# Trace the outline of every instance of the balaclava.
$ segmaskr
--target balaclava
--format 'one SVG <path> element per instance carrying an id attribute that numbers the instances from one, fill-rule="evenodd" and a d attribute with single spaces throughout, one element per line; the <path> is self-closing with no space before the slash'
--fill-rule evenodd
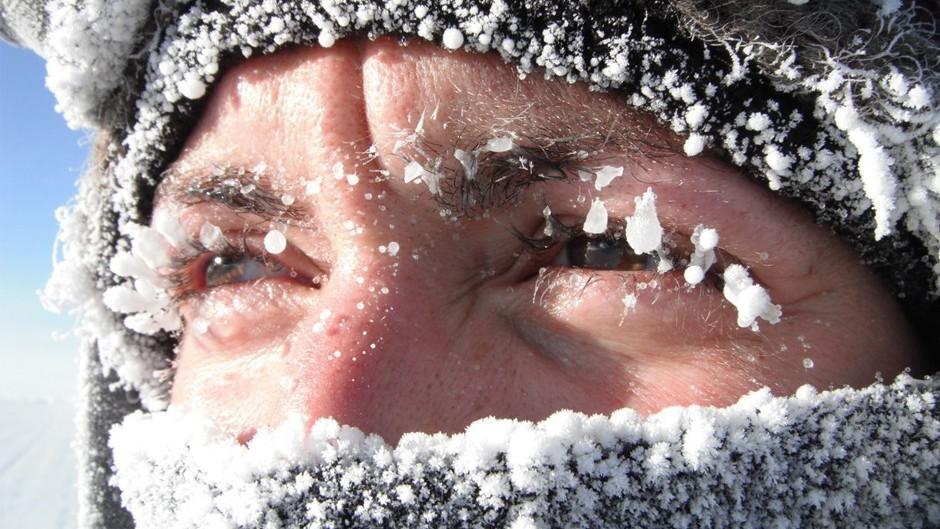
<path id="1" fill-rule="evenodd" d="M 629 103 L 684 136 L 687 156 L 711 147 L 774 190 L 797 199 L 858 249 L 864 261 L 887 278 L 929 344 L 935 348 L 936 297 L 940 290 L 940 49 L 929 2 L 918 6 L 902 0 L 766 0 L 735 2 L 705 0 L 527 1 L 196 1 L 4 0 L 0 6 L 0 36 L 35 50 L 48 60 L 48 82 L 69 125 L 99 130 L 97 150 L 73 204 L 59 212 L 62 257 L 45 292 L 50 305 L 77 307 L 81 314 L 80 527 L 940 527 L 940 418 L 936 380 L 901 377 L 892 384 L 821 392 L 805 387 L 789 398 L 756 391 L 728 408 L 675 407 L 645 419 L 627 409 L 607 417 L 561 412 L 538 424 L 482 419 L 457 436 L 408 434 L 396 446 L 324 419 L 306 433 L 301 419 L 259 434 L 246 446 L 226 439 L 205 423 L 165 408 L 178 318 L 159 289 L 147 288 L 148 246 L 173 237 L 169 230 L 150 230 L 153 192 L 168 164 L 175 158 L 215 82 L 234 62 L 294 45 L 331 47 L 338 38 L 398 35 L 477 53 L 497 53 L 520 70 L 622 92 Z M 133 310 L 122 299 L 129 290 L 142 302 Z"/>

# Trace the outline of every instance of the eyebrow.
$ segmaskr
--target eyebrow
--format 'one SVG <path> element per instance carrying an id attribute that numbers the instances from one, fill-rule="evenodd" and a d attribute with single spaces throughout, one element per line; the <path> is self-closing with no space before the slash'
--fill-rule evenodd
<path id="1" fill-rule="evenodd" d="M 654 160 L 678 153 L 668 141 L 649 141 L 662 140 L 653 129 L 642 130 L 636 125 L 619 127 L 615 118 L 606 130 L 580 131 L 575 127 L 562 132 L 553 127 L 544 127 L 526 136 L 516 132 L 512 150 L 498 153 L 488 152 L 481 149 L 494 134 L 469 136 L 460 134 L 452 146 L 436 144 L 419 134 L 412 146 L 423 160 L 422 166 L 438 175 L 440 192 L 432 197 L 440 209 L 457 218 L 470 218 L 508 208 L 516 204 L 530 187 L 539 183 L 560 183 L 578 181 L 578 171 L 592 172 L 605 161 L 596 157 L 602 150 L 611 149 L 617 153 L 608 156 L 626 157 L 641 166 L 644 160 Z M 267 221 L 300 222 L 311 218 L 312 212 L 299 201 L 285 204 L 283 191 L 278 191 L 262 170 L 236 166 L 215 165 L 207 168 L 185 169 L 173 165 L 164 173 L 155 195 L 155 203 L 167 197 L 178 204 L 191 205 L 209 202 L 222 205 L 238 213 L 255 215 Z M 457 162 L 453 157 L 457 149 L 475 153 L 480 163 L 474 175 L 468 174 L 462 164 L 442 165 L 442 161 Z M 547 169 L 556 172 L 550 176 L 536 169 Z M 407 162 L 415 159 L 396 154 Z"/>
<path id="2" fill-rule="evenodd" d="M 207 169 L 183 170 L 174 166 L 164 172 L 163 178 L 156 191 L 155 203 L 167 198 L 178 204 L 193 205 L 209 202 L 222 205 L 238 213 L 251 214 L 269 221 L 302 221 L 310 217 L 310 211 L 300 202 L 285 203 L 284 193 L 276 190 L 269 178 L 260 170 L 234 166 L 215 166 Z"/>

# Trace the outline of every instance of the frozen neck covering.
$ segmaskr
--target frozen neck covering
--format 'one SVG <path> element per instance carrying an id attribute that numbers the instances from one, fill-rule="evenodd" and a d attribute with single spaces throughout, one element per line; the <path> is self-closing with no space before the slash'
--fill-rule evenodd
<path id="1" fill-rule="evenodd" d="M 789 398 L 772 398 L 766 390 L 751 393 L 729 408 L 671 408 L 644 419 L 625 409 L 608 417 L 559 412 L 539 424 L 491 419 L 476 421 L 460 436 L 408 434 L 395 446 L 322 418 L 307 435 L 304 420 L 289 421 L 277 429 L 259 433 L 246 447 L 175 411 L 130 415 L 111 437 L 116 469 L 115 481 L 138 527 L 153 529 L 211 527 L 409 527 L 613 528 L 640 527 L 828 528 L 835 527 L 920 528 L 940 526 L 940 386 L 936 381 L 918 382 L 902 376 L 891 386 L 876 384 L 862 390 L 843 389 L 818 394 L 806 385 Z"/>
<path id="2" fill-rule="evenodd" d="M 865 260 L 887 277 L 915 313 L 923 314 L 938 290 L 940 251 L 940 116 L 936 35 L 930 15 L 908 3 L 855 1 L 730 2 L 701 0 L 568 2 L 548 0 L 519 2 L 443 1 L 205 1 L 1 0 L 0 31 L 5 38 L 36 49 L 49 61 L 48 81 L 70 126 L 98 128 L 102 133 L 97 158 L 82 181 L 76 203 L 60 212 L 62 255 L 46 293 L 50 305 L 81 310 L 83 401 L 80 448 L 83 467 L 81 513 L 84 527 L 117 527 L 131 524 L 109 483 L 112 453 L 105 448 L 110 427 L 135 409 L 156 410 L 164 408 L 177 320 L 170 313 L 118 315 L 104 303 L 104 292 L 119 287 L 135 290 L 135 272 L 122 264 L 132 232 L 150 221 L 151 195 L 162 171 L 176 155 L 210 90 L 227 66 L 246 57 L 295 45 L 329 47 L 340 37 L 392 34 L 435 41 L 450 49 L 498 53 L 521 70 L 619 91 L 633 104 L 688 138 L 684 150 L 691 157 L 710 147 L 778 191 L 799 199 L 858 248 Z M 161 301 L 160 292 L 147 292 L 153 302 Z"/>

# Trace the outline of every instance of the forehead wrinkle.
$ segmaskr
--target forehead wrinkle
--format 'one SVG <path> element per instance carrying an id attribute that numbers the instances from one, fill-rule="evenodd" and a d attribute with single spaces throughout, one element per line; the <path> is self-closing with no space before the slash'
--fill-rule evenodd
<path id="1" fill-rule="evenodd" d="M 205 203 L 217 204 L 239 213 L 252 214 L 270 221 L 283 221 L 298 223 L 311 217 L 311 212 L 299 202 L 288 205 L 282 201 L 283 192 L 279 191 L 270 177 L 263 173 L 253 169 L 237 166 L 211 166 L 192 169 L 188 168 L 172 167 L 165 172 L 163 178 L 156 191 L 154 203 L 159 204 L 165 200 L 184 205 L 193 205 Z M 250 185 L 250 192 L 242 191 Z"/>

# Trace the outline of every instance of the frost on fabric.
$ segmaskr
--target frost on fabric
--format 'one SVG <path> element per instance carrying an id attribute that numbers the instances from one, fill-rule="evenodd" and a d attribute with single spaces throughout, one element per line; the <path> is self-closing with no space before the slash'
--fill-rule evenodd
<path id="1" fill-rule="evenodd" d="M 727 408 L 676 407 L 645 418 L 626 408 L 607 416 L 560 412 L 539 423 L 488 418 L 474 422 L 460 435 L 407 433 L 395 446 L 329 419 L 319 419 L 308 433 L 303 419 L 295 417 L 276 429 L 260 431 L 247 445 L 240 445 L 207 426 L 207 422 L 174 409 L 154 414 L 133 414 L 112 430 L 110 441 L 122 501 L 140 528 L 241 527 L 567 527 L 602 528 L 606 527 L 827 528 L 843 527 L 924 528 L 940 523 L 940 463 L 940 415 L 937 380 L 917 381 L 903 375 L 891 385 L 874 384 L 862 390 L 842 389 L 820 393 L 805 385 L 791 397 L 773 397 L 767 389 L 752 392 Z"/>
<path id="2" fill-rule="evenodd" d="M 87 0 L 83 2 L 56 1 L 49 9 L 49 28 L 43 52 L 47 60 L 46 84 L 58 100 L 57 110 L 61 112 L 71 128 L 91 127 L 96 125 L 102 103 L 124 82 L 123 73 L 130 55 L 145 38 L 140 32 L 150 15 L 151 2 L 147 0 L 135 0 L 119 2 L 104 0 Z"/>

